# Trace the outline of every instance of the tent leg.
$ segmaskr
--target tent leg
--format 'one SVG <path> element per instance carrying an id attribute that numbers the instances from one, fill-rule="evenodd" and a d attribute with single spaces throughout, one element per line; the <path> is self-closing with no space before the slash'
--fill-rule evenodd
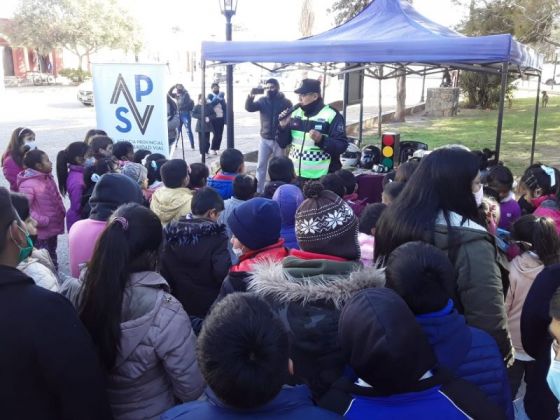
<path id="1" fill-rule="evenodd" d="M 426 72 L 426 67 L 424 67 L 422 81 L 422 89 L 420 103 L 424 102 L 425 98 L 425 90 Z"/>
<path id="2" fill-rule="evenodd" d="M 345 124 L 347 123 L 347 109 L 348 103 L 347 105 L 348 97 L 348 90 L 349 78 L 348 73 L 344 73 L 344 83 L 343 104 L 343 108 L 342 113 Z"/>
<path id="3" fill-rule="evenodd" d="M 500 154 L 500 150 L 502 135 L 502 131 L 504 111 L 505 97 L 507 85 L 507 80 L 509 63 L 507 62 L 502 63 L 501 76 L 501 88 L 499 110 L 496 136 L 495 155 L 496 162 L 500 161 L 499 160 Z"/>
<path id="4" fill-rule="evenodd" d="M 378 137 L 381 138 L 382 126 L 382 86 L 383 70 L 383 66 L 379 66 L 379 85 L 378 90 L 379 88 L 378 97 Z"/>
<path id="5" fill-rule="evenodd" d="M 326 88 L 327 70 L 327 64 L 325 64 L 324 67 L 323 73 L 322 90 L 322 94 L 323 100 L 325 100 Z"/>
<path id="6" fill-rule="evenodd" d="M 202 77 L 201 82 L 201 95 L 203 104 L 201 107 L 201 117 L 200 121 L 201 127 L 201 133 L 199 133 L 199 136 L 205 136 L 206 125 L 205 104 L 206 100 L 205 89 L 206 65 L 205 59 L 202 59 L 201 62 Z M 199 142 L 199 145 L 201 157 L 201 162 L 205 164 L 206 160 L 206 155 L 202 147 L 205 147 L 205 145 L 201 144 L 203 142 Z"/>
<path id="7" fill-rule="evenodd" d="M 538 78 L 538 85 L 535 105 L 534 120 L 532 137 L 532 141 L 530 161 L 530 165 L 532 165 L 534 161 L 535 148 L 536 144 L 536 140 L 537 128 L 539 112 L 540 87 L 541 83 L 541 75 L 539 75 Z"/>
<path id="8" fill-rule="evenodd" d="M 360 101 L 359 120 L 359 133 L 358 146 L 361 147 L 363 135 L 363 120 L 364 110 L 363 97 L 363 93 Z"/>

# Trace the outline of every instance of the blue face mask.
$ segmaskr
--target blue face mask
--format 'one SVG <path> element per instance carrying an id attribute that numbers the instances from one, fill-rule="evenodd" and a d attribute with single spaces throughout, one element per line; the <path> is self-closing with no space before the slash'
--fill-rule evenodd
<path id="1" fill-rule="evenodd" d="M 557 399 L 560 400 L 560 361 L 555 360 L 556 355 L 554 351 L 553 346 L 551 346 L 551 361 L 549 369 L 547 376 L 547 382 L 550 389 Z"/>

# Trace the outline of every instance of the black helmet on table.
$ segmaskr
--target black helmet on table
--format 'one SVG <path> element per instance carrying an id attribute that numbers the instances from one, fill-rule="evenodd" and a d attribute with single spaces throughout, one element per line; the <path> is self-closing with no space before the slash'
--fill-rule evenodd
<path id="1" fill-rule="evenodd" d="M 381 158 L 381 152 L 379 148 L 373 145 L 367 145 L 362 149 L 360 162 L 362 168 L 368 169 L 372 169 L 374 165 L 380 164 Z"/>

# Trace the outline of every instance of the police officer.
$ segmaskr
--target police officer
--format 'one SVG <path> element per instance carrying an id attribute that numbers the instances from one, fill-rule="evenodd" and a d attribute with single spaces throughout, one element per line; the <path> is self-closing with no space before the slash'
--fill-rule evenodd
<path id="1" fill-rule="evenodd" d="M 328 173 L 333 172 L 341 168 L 340 156 L 348 146 L 344 120 L 341 114 L 329 105 L 325 105 L 321 95 L 321 88 L 319 80 L 309 79 L 303 79 L 300 85 L 295 91 L 299 96 L 299 108 L 286 117 L 287 110 L 280 114 L 280 119 L 278 131 L 278 143 L 283 147 L 291 144 L 289 156 L 293 162 L 297 176 L 302 179 L 317 179 Z"/>

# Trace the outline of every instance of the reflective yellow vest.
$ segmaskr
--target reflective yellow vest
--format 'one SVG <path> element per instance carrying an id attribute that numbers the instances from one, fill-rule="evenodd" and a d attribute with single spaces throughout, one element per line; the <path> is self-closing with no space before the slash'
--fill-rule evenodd
<path id="1" fill-rule="evenodd" d="M 304 112 L 300 107 L 291 114 L 291 124 L 290 122 L 292 142 L 289 156 L 294 164 L 296 175 L 300 177 L 311 179 L 317 179 L 328 173 L 329 166 L 331 162 L 331 156 L 326 152 L 316 145 L 309 135 L 308 131 L 312 129 L 319 131 L 324 135 L 328 135 L 331 123 L 337 115 L 336 111 L 326 104 L 318 114 L 308 118 L 304 114 Z"/>

